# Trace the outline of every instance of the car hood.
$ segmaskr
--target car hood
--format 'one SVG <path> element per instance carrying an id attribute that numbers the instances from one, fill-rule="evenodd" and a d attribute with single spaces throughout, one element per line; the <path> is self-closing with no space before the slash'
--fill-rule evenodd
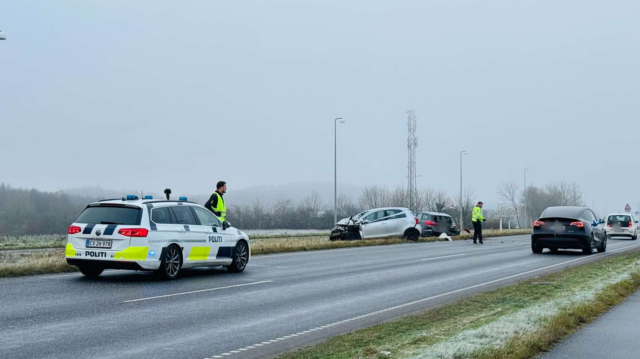
<path id="1" fill-rule="evenodd" d="M 347 225 L 349 222 L 350 218 L 344 218 L 340 220 L 335 224 L 338 225 Z"/>

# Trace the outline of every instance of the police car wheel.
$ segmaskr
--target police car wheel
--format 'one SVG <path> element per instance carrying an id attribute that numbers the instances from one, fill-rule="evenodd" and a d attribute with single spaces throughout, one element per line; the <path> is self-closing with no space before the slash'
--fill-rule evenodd
<path id="1" fill-rule="evenodd" d="M 80 272 L 84 275 L 91 278 L 96 278 L 105 270 L 102 268 L 90 267 L 86 266 L 83 266 L 79 267 Z"/>
<path id="2" fill-rule="evenodd" d="M 156 272 L 161 278 L 166 279 L 173 279 L 177 278 L 180 272 L 182 264 L 182 254 L 180 250 L 177 246 L 173 245 L 167 248 L 162 259 L 160 267 Z"/>
<path id="3" fill-rule="evenodd" d="M 249 252 L 247 244 L 243 241 L 239 241 L 236 246 L 234 252 L 233 256 L 233 260 L 230 266 L 227 266 L 227 268 L 230 272 L 239 273 L 245 269 L 248 262 Z"/>

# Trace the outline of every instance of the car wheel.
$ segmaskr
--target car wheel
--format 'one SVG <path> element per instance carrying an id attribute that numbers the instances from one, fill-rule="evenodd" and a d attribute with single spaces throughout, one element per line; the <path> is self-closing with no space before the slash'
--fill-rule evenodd
<path id="1" fill-rule="evenodd" d="M 160 268 L 156 271 L 157 275 L 164 279 L 171 280 L 177 278 L 180 272 L 182 264 L 182 255 L 181 251 L 179 247 L 175 245 L 170 245 L 172 246 L 167 247 L 165 251 L 161 261 Z"/>
<path id="2" fill-rule="evenodd" d="M 360 235 L 357 233 L 353 232 L 346 234 L 346 240 L 349 241 L 357 240 L 361 239 Z"/>
<path id="3" fill-rule="evenodd" d="M 637 240 L 638 238 L 638 236 L 637 231 L 633 237 L 632 235 L 632 240 Z"/>
<path id="4" fill-rule="evenodd" d="M 532 247 L 532 252 L 538 254 L 542 253 L 544 248 L 542 247 L 537 246 L 532 243 L 531 249 Z"/>
<path id="5" fill-rule="evenodd" d="M 103 268 L 99 268 L 86 266 L 80 266 L 79 269 L 82 274 L 90 278 L 97 278 L 104 270 Z"/>
<path id="6" fill-rule="evenodd" d="M 248 262 L 249 258 L 249 248 L 245 241 L 239 241 L 236 245 L 232 263 L 227 268 L 230 272 L 237 273 L 243 272 Z"/>
<path id="7" fill-rule="evenodd" d="M 594 240 L 592 236 L 591 235 L 587 248 L 583 248 L 583 254 L 591 255 L 594 251 Z"/>
<path id="8" fill-rule="evenodd" d="M 403 238 L 409 240 L 414 241 L 414 242 L 418 241 L 420 234 L 416 229 L 410 228 L 405 231 Z"/>
<path id="9" fill-rule="evenodd" d="M 599 248 L 598 247 L 598 252 L 602 253 L 606 252 L 607 246 L 607 240 L 605 237 L 602 242 Z"/>

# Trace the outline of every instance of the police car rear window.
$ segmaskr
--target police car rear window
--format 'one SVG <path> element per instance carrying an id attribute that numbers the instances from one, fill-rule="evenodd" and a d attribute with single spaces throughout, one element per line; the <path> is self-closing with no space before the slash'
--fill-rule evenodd
<path id="1" fill-rule="evenodd" d="M 108 224 L 131 225 L 140 225 L 141 221 L 142 211 L 140 208 L 136 208 L 120 206 L 94 206 L 90 207 L 87 207 L 74 223 Z"/>

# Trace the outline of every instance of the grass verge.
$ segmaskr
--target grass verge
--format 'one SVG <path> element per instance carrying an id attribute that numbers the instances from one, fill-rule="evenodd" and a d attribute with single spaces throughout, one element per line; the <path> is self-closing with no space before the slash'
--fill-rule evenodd
<path id="1" fill-rule="evenodd" d="M 33 249 L 56 248 L 64 248 L 67 237 L 66 235 L 35 235 L 33 236 L 0 236 L 0 250 L 18 250 Z"/>
<path id="2" fill-rule="evenodd" d="M 53 249 L 55 250 L 24 252 L 0 252 L 0 277 L 14 277 L 30 275 L 71 272 L 77 271 L 77 267 L 66 264 L 64 249 Z"/>
<path id="3" fill-rule="evenodd" d="M 630 254 L 602 260 L 522 282 L 518 284 L 479 294 L 445 306 L 335 337 L 323 343 L 282 355 L 281 358 L 434 358 L 466 358 L 483 359 L 496 358 L 517 359 L 532 358 L 549 349 L 560 340 L 620 302 L 640 288 L 640 251 Z"/>
<path id="4" fill-rule="evenodd" d="M 369 246 L 386 245 L 402 243 L 409 242 L 400 238 L 371 239 L 367 240 L 345 241 L 338 241 L 332 242 L 328 240 L 328 235 L 322 236 L 307 236 L 277 237 L 252 239 L 252 255 L 264 254 L 331 249 Z M 503 236 L 530 234 L 532 230 L 522 229 L 514 229 L 510 230 L 491 230 L 483 231 L 483 237 L 488 238 Z M 474 236 L 466 233 L 462 235 L 452 237 L 453 240 L 464 240 L 472 238 Z M 430 237 L 426 238 L 420 238 L 419 242 L 426 242 L 441 241 L 436 237 Z"/>
<path id="5" fill-rule="evenodd" d="M 0 277 L 12 277 L 26 275 L 67 272 L 77 270 L 77 268 L 66 264 L 64 253 L 64 246 L 66 242 L 66 236 L 52 236 L 14 237 L 0 237 L 0 251 Z M 305 234 L 301 235 L 272 237 L 260 237 L 251 240 L 251 251 L 254 255 L 342 248 L 387 245 L 402 243 L 407 243 L 408 241 L 398 238 L 330 242 L 327 235 Z M 490 230 L 483 234 L 486 238 L 530 233 L 530 230 L 505 230 L 501 232 L 496 230 Z M 9 250 L 25 250 L 27 249 L 50 249 L 47 251 L 13 252 Z M 456 240 L 462 240 L 472 238 L 466 234 L 452 238 Z M 428 242 L 440 240 L 437 238 L 421 238 L 419 242 Z"/>

